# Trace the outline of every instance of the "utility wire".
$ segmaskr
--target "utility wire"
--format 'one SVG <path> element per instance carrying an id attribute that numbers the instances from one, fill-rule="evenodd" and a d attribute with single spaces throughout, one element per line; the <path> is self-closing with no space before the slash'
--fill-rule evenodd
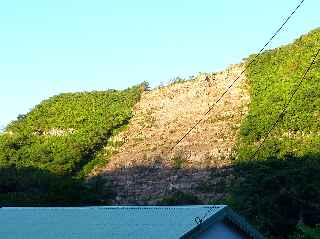
<path id="1" fill-rule="evenodd" d="M 304 73 L 299 83 L 296 88 L 292 91 L 292 94 L 288 101 L 284 106 L 276 121 L 274 122 L 272 126 L 267 133 L 263 141 L 262 141 L 257 149 L 250 159 L 251 160 L 255 159 L 256 156 L 261 149 L 264 144 L 266 140 L 269 136 L 271 132 L 276 126 L 280 121 L 286 113 L 286 111 L 289 105 L 293 99 L 295 95 L 301 86 L 303 82 L 306 78 L 307 74 L 308 74 L 312 67 L 316 62 L 316 60 L 320 53 L 320 47 L 317 51 L 317 52 L 313 58 L 311 63 Z M 209 215 L 214 208 L 215 207 L 210 207 L 210 208 L 205 214 L 202 218 L 196 217 L 195 220 L 199 226 Z"/>
<path id="2" fill-rule="evenodd" d="M 232 83 L 223 93 L 218 99 L 217 101 L 210 106 L 208 111 L 203 115 L 201 119 L 196 122 L 185 134 L 170 150 L 171 153 L 175 147 L 186 137 L 190 134 L 192 130 L 200 124 L 209 113 L 210 113 L 217 103 L 221 101 L 221 100 L 224 96 L 229 90 L 241 77 L 247 70 L 256 60 L 262 53 L 271 42 L 278 34 L 288 22 L 305 1 L 306 0 L 301 0 L 299 4 L 297 6 L 291 13 L 277 30 L 261 49 L 250 62 L 246 65 L 244 69 L 239 75 Z"/>
<path id="3" fill-rule="evenodd" d="M 279 33 L 288 22 L 302 5 L 303 4 L 305 0 L 301 0 L 297 6 L 286 19 L 282 24 L 271 37 L 261 49 L 250 62 L 246 65 L 244 69 L 239 75 L 226 90 L 218 99 L 215 103 L 210 106 L 208 111 L 204 114 L 200 120 L 196 122 L 194 126 L 190 128 L 188 132 L 172 147 L 170 151 L 172 151 L 183 139 L 189 135 L 192 130 L 204 120 L 205 116 L 209 114 L 214 107 L 224 96 L 229 90 L 240 78 L 262 53 L 271 42 Z M 269 131 L 267 135 L 254 154 L 252 158 L 254 158 L 261 148 L 270 133 L 280 120 L 285 112 L 287 107 L 288 106 L 301 85 L 307 74 L 310 70 L 316 59 L 320 51 L 320 48 L 313 59 L 313 60 L 311 64 L 305 72 L 298 86 L 285 106 L 283 111 L 278 118 Z M 214 208 L 215 207 L 211 207 L 201 218 L 197 217 L 194 219 L 198 225 L 201 225 L 202 223 L 209 215 Z"/>
<path id="4" fill-rule="evenodd" d="M 319 48 L 311 63 L 304 73 L 299 83 L 295 89 L 293 91 L 291 96 L 288 101 L 284 106 L 282 110 L 277 119 L 269 130 L 257 149 L 251 158 L 251 160 L 254 159 L 264 144 L 266 140 L 269 136 L 271 132 L 285 115 L 288 107 L 297 92 L 305 79 L 308 73 L 311 69 L 312 67 L 315 63 L 318 56 L 320 52 L 320 48 Z"/>

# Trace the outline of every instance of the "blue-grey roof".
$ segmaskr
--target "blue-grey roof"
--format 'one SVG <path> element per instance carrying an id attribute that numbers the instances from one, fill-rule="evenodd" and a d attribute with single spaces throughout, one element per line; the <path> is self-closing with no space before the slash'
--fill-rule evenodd
<path id="1" fill-rule="evenodd" d="M 200 206 L 153 207 L 152 206 L 136 207 L 109 207 L 51 208 L 0 208 L 0 238 L 13 239 L 27 238 L 38 239 L 58 239 L 72 238 L 83 239 L 91 238 L 93 239 L 106 238 L 111 239 L 164 238 L 179 238 L 198 226 L 194 219 L 197 217 L 202 218 L 208 211 L 211 208 L 208 218 L 212 218 L 227 207 L 223 205 L 202 205 Z"/>

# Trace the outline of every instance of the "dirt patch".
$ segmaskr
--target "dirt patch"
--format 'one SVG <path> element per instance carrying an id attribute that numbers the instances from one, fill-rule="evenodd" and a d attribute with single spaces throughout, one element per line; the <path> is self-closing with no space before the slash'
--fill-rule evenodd
<path id="1" fill-rule="evenodd" d="M 169 191 L 175 189 L 196 194 L 205 202 L 222 195 L 216 190 L 200 190 L 209 185 L 225 185 L 232 175 L 231 161 L 232 157 L 232 150 L 235 144 L 241 121 L 247 113 L 250 100 L 244 74 L 238 81 L 197 127 L 171 152 L 170 148 L 205 114 L 211 106 L 240 74 L 243 69 L 244 65 L 233 65 L 225 71 L 216 73 L 202 74 L 193 80 L 174 84 L 144 93 L 140 101 L 134 108 L 134 115 L 127 130 L 117 135 L 117 140 L 123 142 L 117 153 L 112 156 L 107 165 L 103 168 L 95 169 L 92 176 L 101 175 L 109 180 L 118 196 L 114 204 L 154 204 Z M 216 177 L 214 172 L 219 172 Z"/>

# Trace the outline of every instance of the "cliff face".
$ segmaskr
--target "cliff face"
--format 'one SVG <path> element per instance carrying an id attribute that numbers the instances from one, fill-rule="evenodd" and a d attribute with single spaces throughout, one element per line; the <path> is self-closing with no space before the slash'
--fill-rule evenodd
<path id="1" fill-rule="evenodd" d="M 237 134 L 242 120 L 248 111 L 248 105 L 250 100 L 244 76 L 232 88 L 196 128 L 178 145 L 172 151 L 170 150 L 177 142 L 204 114 L 243 70 L 243 65 L 234 65 L 222 72 L 207 74 L 201 74 L 193 80 L 176 83 L 144 93 L 134 109 L 134 115 L 129 124 L 128 128 L 113 139 L 119 147 L 103 168 L 96 169 L 92 174 L 103 176 L 108 183 L 105 188 L 112 188 L 117 196 L 114 204 L 152 204 L 159 203 L 164 198 L 175 192 L 192 193 L 204 202 L 225 196 L 224 188 L 232 177 L 231 161 Z"/>

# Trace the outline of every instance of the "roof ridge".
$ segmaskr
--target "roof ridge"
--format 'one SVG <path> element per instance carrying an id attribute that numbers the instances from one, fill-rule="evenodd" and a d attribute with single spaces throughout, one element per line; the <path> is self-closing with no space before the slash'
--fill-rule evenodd
<path id="1" fill-rule="evenodd" d="M 194 205 L 186 206 L 188 205 L 185 205 L 181 206 L 105 206 L 101 207 L 101 209 L 112 210 L 117 210 L 121 209 L 126 210 L 141 210 L 145 209 L 168 210 L 189 209 L 206 208 L 210 208 L 221 209 L 227 207 L 226 205 Z"/>

